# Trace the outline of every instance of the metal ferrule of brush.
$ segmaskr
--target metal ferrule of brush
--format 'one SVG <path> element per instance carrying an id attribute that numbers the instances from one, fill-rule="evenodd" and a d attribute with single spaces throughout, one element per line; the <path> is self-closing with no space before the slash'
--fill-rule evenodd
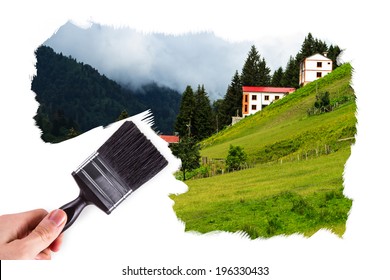
<path id="1" fill-rule="evenodd" d="M 95 152 L 81 164 L 77 170 L 72 173 L 73 176 L 78 184 L 82 184 L 88 188 L 88 191 L 84 191 L 86 196 L 97 206 L 108 214 L 130 194 L 132 190 L 126 187 L 126 185 L 109 165 L 105 161 L 99 154 L 98 152 Z M 80 189 L 86 189 L 80 187 Z"/>

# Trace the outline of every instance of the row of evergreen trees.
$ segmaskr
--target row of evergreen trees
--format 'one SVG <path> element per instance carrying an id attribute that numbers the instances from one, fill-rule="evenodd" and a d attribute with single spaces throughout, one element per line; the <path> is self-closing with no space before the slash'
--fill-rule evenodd
<path id="1" fill-rule="evenodd" d="M 332 45 L 328 47 L 326 43 L 313 37 L 310 32 L 305 38 L 300 50 L 295 56 L 291 56 L 285 68 L 279 67 L 271 76 L 271 70 L 267 65 L 265 59 L 260 56 L 255 46 L 252 46 L 240 74 L 237 69 L 228 87 L 224 98 L 215 101 L 211 104 L 204 87 L 199 85 L 195 93 L 191 87 L 188 85 L 183 94 L 179 112 L 175 125 L 175 130 L 181 138 L 180 143 L 171 147 L 173 154 L 179 157 L 182 162 L 181 169 L 183 176 L 183 180 L 186 180 L 186 172 L 193 170 L 200 167 L 200 151 L 199 141 L 208 137 L 219 130 L 231 124 L 231 117 L 237 115 L 242 116 L 242 86 L 263 86 L 290 87 L 299 88 L 299 68 L 300 64 L 305 58 L 317 53 L 322 53 L 327 52 L 328 57 L 333 60 L 333 66 L 337 67 L 337 58 L 341 52 L 341 48 Z"/>
<path id="2" fill-rule="evenodd" d="M 327 53 L 327 55 L 333 62 L 334 67 L 337 67 L 337 58 L 342 51 L 338 46 L 328 45 L 323 41 L 313 37 L 310 32 L 304 40 L 300 50 L 295 56 L 291 56 L 285 68 L 279 67 L 271 76 L 271 71 L 264 58 L 259 53 L 254 45 L 251 48 L 242 69 L 241 74 L 236 70 L 228 87 L 224 98 L 215 101 L 211 104 L 204 87 L 199 85 L 195 93 L 191 87 L 188 85 L 182 96 L 182 100 L 179 113 L 176 120 L 175 129 L 181 138 L 190 136 L 194 138 L 198 141 L 208 137 L 217 131 L 231 124 L 231 116 L 242 116 L 242 86 L 263 86 L 290 87 L 299 88 L 299 68 L 300 64 L 305 58 L 317 53 Z"/>
<path id="3" fill-rule="evenodd" d="M 191 87 L 192 86 L 187 86 L 182 96 L 182 100 L 180 110 L 176 122 L 175 131 L 178 132 L 181 137 L 193 137 L 197 140 L 203 139 L 211 135 L 214 131 L 214 126 L 213 111 L 208 97 L 204 87 L 199 85 L 195 93 Z"/>

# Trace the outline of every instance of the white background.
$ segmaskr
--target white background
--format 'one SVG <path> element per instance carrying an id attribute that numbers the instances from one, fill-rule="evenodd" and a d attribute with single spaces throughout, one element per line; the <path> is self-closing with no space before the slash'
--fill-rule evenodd
<path id="1" fill-rule="evenodd" d="M 165 267 L 202 268 L 215 271 L 216 266 L 270 266 L 271 272 L 267 279 L 389 279 L 388 263 L 389 257 L 389 193 L 388 104 L 389 99 L 388 78 L 388 17 L 384 1 L 354 1 L 352 7 L 344 1 L 331 0 L 326 2 L 277 0 L 269 1 L 156 1 L 79 1 L 61 1 L 3 1 L 0 8 L 0 90 L 2 98 L 0 105 L 1 134 L 0 153 L 1 162 L 0 213 L 12 213 L 36 208 L 55 209 L 77 196 L 78 189 L 70 175 L 74 168 L 113 132 L 115 126 L 106 129 L 98 128 L 70 141 L 55 145 L 43 144 L 33 120 L 37 106 L 30 88 L 35 69 L 34 50 L 68 20 L 85 25 L 90 21 L 117 26 L 127 26 L 148 32 L 154 31 L 178 34 L 191 31 L 213 31 L 217 35 L 230 40 L 254 39 L 260 43 L 277 37 L 281 42 L 298 34 L 312 33 L 317 38 L 330 40 L 346 50 L 342 60 L 351 62 L 354 69 L 353 85 L 358 99 L 358 134 L 345 170 L 345 195 L 353 199 L 353 206 L 348 220 L 346 233 L 342 239 L 322 230 L 309 239 L 298 235 L 251 241 L 241 234 L 213 233 L 202 235 L 184 232 L 184 225 L 176 218 L 168 194 L 185 192 L 186 186 L 175 180 L 171 174 L 179 165 L 173 157 L 167 169 L 127 199 L 109 216 L 91 206 L 84 210 L 79 219 L 66 233 L 62 250 L 49 262 L 19 261 L 2 261 L 2 279 L 125 279 L 121 270 L 127 266 L 157 268 Z M 169 156 L 165 143 L 150 135 L 162 152 Z M 181 277 L 193 279 L 228 279 L 210 274 L 202 277 Z M 144 276 L 131 279 L 152 279 Z M 324 19 L 322 10 L 329 15 Z"/>

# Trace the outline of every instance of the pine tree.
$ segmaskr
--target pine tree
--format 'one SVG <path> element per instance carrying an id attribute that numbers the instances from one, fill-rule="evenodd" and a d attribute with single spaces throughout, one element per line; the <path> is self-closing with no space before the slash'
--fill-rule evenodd
<path id="1" fill-rule="evenodd" d="M 304 40 L 299 53 L 296 55 L 296 59 L 298 63 L 298 67 L 300 62 L 301 62 L 306 58 L 317 53 L 322 54 L 326 53 L 324 52 L 329 52 L 329 49 L 326 43 L 323 41 L 313 37 L 311 33 L 308 33 Z"/>
<path id="2" fill-rule="evenodd" d="M 338 67 L 337 62 L 338 57 L 341 53 L 342 52 L 340 48 L 336 45 L 336 46 L 331 45 L 328 50 L 328 58 L 332 59 L 333 65 L 333 69 L 334 69 Z"/>
<path id="3" fill-rule="evenodd" d="M 271 80 L 271 85 L 275 87 L 279 87 L 283 86 L 282 83 L 284 73 L 282 67 L 279 67 L 274 73 Z"/>
<path id="4" fill-rule="evenodd" d="M 299 63 L 296 62 L 298 61 L 291 56 L 287 64 L 286 69 L 283 76 L 281 84 L 285 87 L 291 87 L 298 88 L 299 86 Z"/>
<path id="5" fill-rule="evenodd" d="M 117 121 L 125 119 L 129 117 L 129 115 L 127 111 L 128 110 L 123 109 L 125 110 L 122 110 L 121 114 L 118 116 Z"/>
<path id="6" fill-rule="evenodd" d="M 215 131 L 217 132 L 225 126 L 223 122 L 223 119 L 225 119 L 225 116 L 222 110 L 224 101 L 224 99 L 218 99 L 214 101 L 213 102 L 212 107 L 213 113 L 215 117 Z"/>
<path id="7" fill-rule="evenodd" d="M 303 42 L 300 50 L 296 56 L 296 59 L 298 63 L 298 67 L 299 67 L 299 63 L 303 61 L 306 58 L 314 54 L 315 53 L 316 41 L 313 37 L 311 33 L 308 33 Z"/>
<path id="8" fill-rule="evenodd" d="M 178 132 L 178 133 L 181 138 L 189 136 L 193 135 L 192 134 L 192 124 L 194 115 L 194 111 L 195 97 L 192 88 L 188 85 L 183 93 L 180 108 L 180 110 L 176 120 L 175 127 L 175 131 Z"/>
<path id="9" fill-rule="evenodd" d="M 236 71 L 228 88 L 220 108 L 220 114 L 218 115 L 219 125 L 223 127 L 231 124 L 231 117 L 237 115 L 242 116 L 242 96 L 243 94 L 242 89 L 242 85 L 240 76 L 237 71 Z"/>
<path id="10" fill-rule="evenodd" d="M 214 131 L 214 121 L 213 112 L 211 106 L 210 101 L 203 85 L 202 86 L 198 85 L 198 88 L 194 95 L 195 99 L 193 114 L 192 127 L 193 137 L 198 140 L 201 140 L 211 135 Z"/>
<path id="11" fill-rule="evenodd" d="M 254 45 L 252 45 L 251 49 L 245 62 L 242 70 L 241 79 L 243 86 L 266 86 L 270 84 L 270 68 L 267 67 L 265 59 L 261 57 Z"/>
<path id="12" fill-rule="evenodd" d="M 315 53 L 324 54 L 326 52 L 328 52 L 328 47 L 326 43 L 325 42 L 318 39 L 315 39 L 315 41 L 313 53 L 314 55 Z"/>
<path id="13" fill-rule="evenodd" d="M 271 71 L 269 67 L 267 67 L 264 57 L 260 63 L 260 68 L 259 66 L 260 74 L 260 85 L 267 86 L 269 86 L 271 81 L 271 77 L 270 73 Z"/>

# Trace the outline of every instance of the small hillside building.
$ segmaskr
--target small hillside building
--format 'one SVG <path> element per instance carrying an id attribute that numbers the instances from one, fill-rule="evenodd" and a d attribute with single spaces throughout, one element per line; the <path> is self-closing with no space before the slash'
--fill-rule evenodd
<path id="1" fill-rule="evenodd" d="M 299 81 L 299 86 L 303 86 L 310 82 L 314 81 L 324 76 L 332 71 L 333 67 L 332 60 L 327 57 L 326 54 L 322 55 L 317 53 L 303 60 L 300 64 Z"/>
<path id="2" fill-rule="evenodd" d="M 295 91 L 295 88 L 285 87 L 271 87 L 249 86 L 243 86 L 242 112 L 242 116 L 245 117 L 260 111 L 265 107 L 269 105 L 273 102 L 278 100 Z"/>

